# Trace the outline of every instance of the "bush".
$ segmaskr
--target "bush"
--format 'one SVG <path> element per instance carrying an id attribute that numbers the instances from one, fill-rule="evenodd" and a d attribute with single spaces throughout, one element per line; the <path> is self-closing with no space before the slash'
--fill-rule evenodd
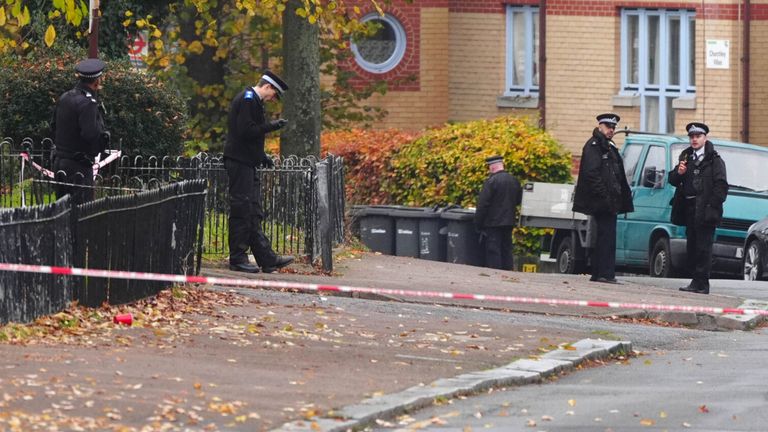
<path id="1" fill-rule="evenodd" d="M 401 147 L 392 158 L 390 169 L 393 173 L 385 178 L 385 192 L 389 193 L 395 203 L 413 206 L 426 206 L 456 204 L 466 207 L 475 207 L 477 197 L 488 174 L 485 158 L 497 154 L 503 156 L 506 170 L 516 176 L 522 184 L 528 181 L 551 182 L 571 182 L 571 155 L 549 135 L 525 119 L 510 117 L 451 125 L 429 132 L 412 142 Z M 540 238 L 544 231 L 539 229 L 515 228 L 515 254 L 537 254 L 540 248 Z"/>
<path id="2" fill-rule="evenodd" d="M 419 135 L 412 133 L 396 130 L 362 130 L 358 129 L 347 131 L 338 130 L 323 133 L 321 137 L 321 150 L 323 154 L 330 153 L 344 158 L 346 173 L 346 199 L 351 204 L 387 204 L 392 202 L 390 195 L 382 186 L 382 182 L 392 173 L 388 170 L 389 160 L 399 147 L 414 140 Z"/>
<path id="3" fill-rule="evenodd" d="M 182 150 L 184 138 L 183 127 L 186 120 L 186 108 L 184 102 L 173 88 L 150 75 L 134 69 L 126 62 L 108 62 L 108 67 L 100 97 L 106 108 L 105 123 L 112 136 L 114 149 L 122 138 L 123 152 L 162 155 L 178 155 Z M 77 81 L 74 71 L 74 65 L 85 56 L 69 52 L 53 58 L 41 54 L 25 58 L 7 57 L 0 59 L 0 93 L 6 102 L 0 106 L 0 136 L 7 136 L 19 140 L 28 136 L 38 142 L 43 138 L 51 136 L 50 125 L 56 104 L 60 95 L 74 86 Z"/>
<path id="4" fill-rule="evenodd" d="M 414 206 L 430 206 L 438 204 L 458 204 L 465 207 L 475 206 L 477 196 L 488 173 L 484 158 L 498 154 L 504 158 L 506 170 L 514 175 L 523 183 L 527 181 L 554 182 L 571 182 L 571 155 L 548 134 L 530 123 L 526 118 L 502 117 L 492 120 L 484 120 L 451 125 L 429 132 L 412 142 L 401 147 L 391 160 L 392 175 L 387 177 L 385 188 L 395 203 Z"/>
<path id="5" fill-rule="evenodd" d="M 382 188 L 382 180 L 391 174 L 388 167 L 390 158 L 399 147 L 414 140 L 418 134 L 395 130 L 372 130 L 354 129 L 352 130 L 336 130 L 324 131 L 321 136 L 321 149 L 322 157 L 329 153 L 343 157 L 345 166 L 345 177 L 346 199 L 349 204 L 388 204 L 392 202 L 390 194 Z M 279 154 L 279 139 L 275 134 L 267 138 L 265 148 L 268 153 Z"/>

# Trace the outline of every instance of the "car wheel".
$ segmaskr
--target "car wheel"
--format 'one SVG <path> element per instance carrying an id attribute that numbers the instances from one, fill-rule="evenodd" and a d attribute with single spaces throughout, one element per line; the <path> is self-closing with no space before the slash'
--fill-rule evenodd
<path id="1" fill-rule="evenodd" d="M 583 265 L 581 262 L 576 259 L 573 241 L 570 237 L 562 238 L 562 240 L 558 246 L 556 258 L 558 272 L 562 274 L 576 274 L 582 271 Z"/>
<path id="2" fill-rule="evenodd" d="M 668 278 L 676 276 L 676 272 L 672 265 L 671 255 L 669 241 L 667 237 L 661 237 L 655 242 L 649 261 L 649 273 L 651 277 Z"/>
<path id="3" fill-rule="evenodd" d="M 743 265 L 744 280 L 753 281 L 762 280 L 762 268 L 759 244 L 757 240 L 752 240 L 745 249 Z"/>

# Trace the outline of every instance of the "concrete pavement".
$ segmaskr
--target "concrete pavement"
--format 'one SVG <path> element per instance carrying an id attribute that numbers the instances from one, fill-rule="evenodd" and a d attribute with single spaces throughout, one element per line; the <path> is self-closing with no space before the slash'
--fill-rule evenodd
<path id="1" fill-rule="evenodd" d="M 79 310 L 38 324 L 39 332 L 17 328 L 0 330 L 0 340 L 7 334 L 14 343 L 0 344 L 0 430 L 26 430 L 31 425 L 88 430 L 270 430 L 300 419 L 314 425 L 364 401 L 387 397 L 411 389 L 488 370 L 504 369 L 520 359 L 535 359 L 584 339 L 613 339 L 595 319 L 609 319 L 616 311 L 528 305 L 501 305 L 456 300 L 452 306 L 402 298 L 387 302 L 246 288 L 208 287 L 170 290 L 158 298 L 132 305 L 100 310 Z M 740 305 L 742 299 L 718 292 L 709 296 L 688 294 L 631 281 L 619 286 L 589 283 L 586 276 L 567 276 L 493 271 L 481 268 L 369 254 L 349 256 L 336 264 L 337 275 L 300 274 L 312 270 L 295 264 L 287 273 L 246 275 L 208 266 L 204 274 L 315 283 L 564 298 L 682 304 L 728 307 Z M 138 321 L 128 329 L 110 323 L 115 312 L 132 312 Z M 586 316 L 583 326 L 572 324 Z"/>

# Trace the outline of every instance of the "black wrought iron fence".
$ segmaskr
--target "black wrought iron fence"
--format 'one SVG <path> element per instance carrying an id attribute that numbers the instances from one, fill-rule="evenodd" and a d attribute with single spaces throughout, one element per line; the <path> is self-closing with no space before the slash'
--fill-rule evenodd
<path id="1" fill-rule="evenodd" d="M 195 274 L 199 271 L 202 242 L 201 232 L 205 211 L 206 181 L 199 179 L 175 183 L 135 194 L 107 197 L 79 205 L 75 214 L 74 263 L 75 267 L 174 274 Z M 90 278 L 76 285 L 75 297 L 82 305 L 97 306 L 106 301 L 112 304 L 125 303 L 157 293 L 169 284 L 161 281 L 136 281 L 121 279 Z"/>
<path id="2" fill-rule="evenodd" d="M 202 224 L 204 219 L 206 182 L 201 179 L 175 183 L 135 194 L 107 197 L 72 207 L 68 196 L 51 204 L 0 210 L 0 262 L 23 264 L 177 274 L 190 274 L 199 272 L 202 244 Z M 167 286 L 168 282 L 97 278 L 76 278 L 45 274 L 0 272 L 0 323 L 32 321 L 39 316 L 62 310 L 73 299 L 86 306 L 99 306 L 104 302 L 115 304 L 125 303 L 154 294 Z"/>
<path id="3" fill-rule="evenodd" d="M 264 229 L 278 254 L 308 255 L 313 260 L 321 256 L 324 268 L 331 269 L 330 246 L 343 240 L 344 219 L 344 166 L 341 157 L 329 155 L 321 161 L 314 157 L 300 158 L 293 156 L 275 160 L 275 168 L 258 170 L 262 186 L 263 206 L 267 214 L 264 223 Z M 211 259 L 228 255 L 228 222 L 229 208 L 226 170 L 221 156 L 202 153 L 194 157 L 123 156 L 102 168 L 95 177 L 96 198 L 124 195 L 183 180 L 200 179 L 205 180 L 208 190 L 205 203 L 203 254 Z M 55 199 L 54 188 L 55 180 L 46 175 L 45 169 L 51 169 L 51 142 L 47 139 L 35 146 L 29 139 L 16 146 L 9 138 L 0 142 L 0 207 L 14 207 L 52 203 Z M 19 155 L 25 151 L 30 157 L 25 160 Z M 321 224 L 321 218 L 327 218 L 327 223 Z M 324 205 L 319 205 L 318 200 L 323 200 Z"/>
<path id="4" fill-rule="evenodd" d="M 72 266 L 72 242 L 71 205 L 68 197 L 56 203 L 33 207 L 0 209 L 0 262 L 19 264 L 60 266 L 67 267 Z M 56 312 L 64 308 L 72 298 L 72 279 L 68 277 L 43 274 L 8 272 L 0 272 L 0 324 L 10 321 L 19 322 L 29 322 L 39 316 Z"/>

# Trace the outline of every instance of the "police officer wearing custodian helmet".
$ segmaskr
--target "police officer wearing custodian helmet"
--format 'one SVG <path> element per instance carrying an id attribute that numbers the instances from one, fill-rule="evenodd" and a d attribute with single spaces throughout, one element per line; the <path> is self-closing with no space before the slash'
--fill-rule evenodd
<path id="1" fill-rule="evenodd" d="M 96 59 L 88 59 L 80 62 L 74 67 L 80 80 L 74 88 L 62 94 L 57 104 L 52 126 L 54 138 L 55 149 L 53 169 L 56 174 L 56 192 L 58 199 L 67 194 L 72 194 L 75 204 L 93 200 L 94 196 L 92 167 L 96 156 L 107 148 L 111 135 L 105 128 L 102 114 L 104 107 L 98 98 L 98 92 L 101 88 L 101 84 L 106 65 L 103 61 Z"/>

